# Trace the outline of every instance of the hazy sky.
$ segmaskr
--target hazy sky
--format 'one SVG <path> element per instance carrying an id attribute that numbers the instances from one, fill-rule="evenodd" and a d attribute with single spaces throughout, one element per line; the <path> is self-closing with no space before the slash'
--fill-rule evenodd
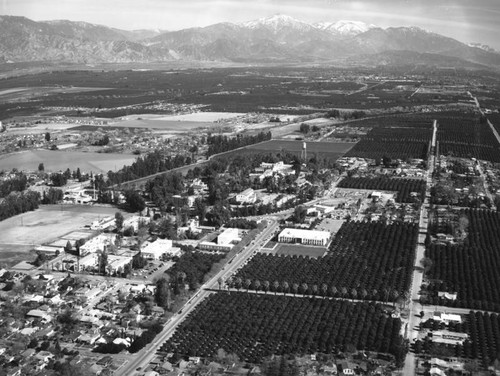
<path id="1" fill-rule="evenodd" d="M 227 21 L 232 22 L 246 21 L 279 13 L 284 14 L 309 22 L 348 20 L 357 20 L 378 25 L 382 27 L 397 26 L 416 26 L 467 42 L 481 42 L 500 50 L 500 0 L 262 0 L 0 0 L 0 14 L 25 16 L 35 20 L 44 20 L 65 19 L 95 23 L 123 29 L 154 29 L 175 30 Z"/>

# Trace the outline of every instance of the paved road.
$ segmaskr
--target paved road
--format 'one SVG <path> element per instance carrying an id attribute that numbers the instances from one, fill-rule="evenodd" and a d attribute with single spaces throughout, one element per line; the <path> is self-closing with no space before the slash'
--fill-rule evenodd
<path id="1" fill-rule="evenodd" d="M 215 292 L 213 290 L 218 289 L 218 282 L 219 278 L 225 280 L 231 276 L 234 272 L 242 266 L 261 248 L 261 244 L 265 243 L 273 234 L 278 227 L 278 223 L 271 219 L 266 227 L 255 239 L 251 244 L 239 253 L 218 273 L 210 280 L 203 285 L 200 289 L 185 305 L 181 310 L 172 316 L 165 326 L 164 330 L 156 337 L 154 341 L 139 352 L 136 356 L 136 358 L 126 365 L 120 370 L 122 375 L 132 375 L 141 374 L 143 370 L 154 357 L 159 347 L 174 333 L 176 328 L 194 309 L 197 305 L 209 296 Z M 140 372 L 135 371 L 138 367 L 142 368 Z"/>
<path id="2" fill-rule="evenodd" d="M 430 155 L 428 159 L 428 168 L 426 178 L 426 191 L 424 201 L 421 206 L 420 213 L 418 242 L 416 249 L 416 254 L 414 264 L 414 269 L 410 291 L 409 315 L 407 323 L 403 325 L 403 330 L 406 326 L 405 334 L 410 344 L 418 337 L 418 328 L 421 320 L 420 315 L 422 308 L 420 304 L 420 291 L 423 280 L 423 271 L 420 263 L 425 254 L 425 239 L 428 229 L 428 210 L 430 203 L 430 189 L 432 182 L 432 177 L 435 163 L 435 159 L 434 155 Z M 402 374 L 405 376 L 414 376 L 416 373 L 416 359 L 415 354 L 408 352 L 405 362 Z M 433 128 L 432 145 L 436 145 L 437 123 L 438 122 L 434 121 Z"/>

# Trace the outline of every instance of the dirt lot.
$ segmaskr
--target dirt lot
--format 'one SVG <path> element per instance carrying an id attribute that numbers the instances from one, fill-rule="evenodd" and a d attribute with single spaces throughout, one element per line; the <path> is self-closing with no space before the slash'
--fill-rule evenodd
<path id="1" fill-rule="evenodd" d="M 41 208 L 33 212 L 28 212 L 8 219 L 0 222 L 0 264 L 6 264 L 11 265 L 18 261 L 26 258 L 26 253 L 35 247 L 42 244 L 50 242 L 61 236 L 76 230 L 82 229 L 84 225 L 90 224 L 95 220 L 108 216 L 113 216 L 118 210 L 117 208 L 100 206 L 48 205 Z"/>

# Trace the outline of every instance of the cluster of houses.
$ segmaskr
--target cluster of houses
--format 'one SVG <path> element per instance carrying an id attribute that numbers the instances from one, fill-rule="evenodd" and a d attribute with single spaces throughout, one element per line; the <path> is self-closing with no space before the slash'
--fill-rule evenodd
<path id="1" fill-rule="evenodd" d="M 108 280 L 80 280 L 76 278 L 39 273 L 27 279 L 26 275 L 0 270 L 0 279 L 4 285 L 11 283 L 21 286 L 28 292 L 0 291 L 3 297 L 0 307 L 2 314 L 0 320 L 1 331 L 0 358 L 8 375 L 29 375 L 43 370 L 57 357 L 71 355 L 68 361 L 85 366 L 97 375 L 104 369 L 112 366 L 113 359 L 109 357 L 106 362 L 80 355 L 76 356 L 78 350 L 86 347 L 88 351 L 98 344 L 114 344 L 129 347 L 135 338 L 143 332 L 138 323 L 147 318 L 159 317 L 165 313 L 161 307 L 153 306 L 147 311 L 143 304 L 136 301 L 135 297 L 142 294 L 153 296 L 155 291 L 154 285 L 129 282 L 118 283 Z M 68 331 L 61 330 L 61 317 L 69 313 L 72 318 L 72 329 Z M 12 304 L 18 307 L 17 314 L 9 314 Z M 13 341 L 18 344 L 19 348 L 7 344 Z"/>

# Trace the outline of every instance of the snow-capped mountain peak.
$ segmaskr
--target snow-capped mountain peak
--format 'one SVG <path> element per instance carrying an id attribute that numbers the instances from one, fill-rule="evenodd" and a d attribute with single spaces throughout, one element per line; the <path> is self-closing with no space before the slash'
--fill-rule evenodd
<path id="1" fill-rule="evenodd" d="M 272 16 L 246 22 L 240 23 L 239 25 L 250 29 L 254 29 L 262 27 L 272 30 L 276 32 L 286 27 L 294 28 L 295 29 L 304 31 L 308 30 L 313 29 L 313 26 L 307 23 L 286 15 L 277 14 Z"/>
<path id="2" fill-rule="evenodd" d="M 336 22 L 322 22 L 314 25 L 319 29 L 331 32 L 335 34 L 348 35 L 357 35 L 365 32 L 378 26 L 371 24 L 367 24 L 360 21 L 355 21 L 341 20 Z"/>
<path id="3" fill-rule="evenodd" d="M 473 42 L 468 44 L 469 47 L 477 48 L 488 52 L 496 52 L 496 50 L 489 46 L 481 43 L 477 43 Z"/>

